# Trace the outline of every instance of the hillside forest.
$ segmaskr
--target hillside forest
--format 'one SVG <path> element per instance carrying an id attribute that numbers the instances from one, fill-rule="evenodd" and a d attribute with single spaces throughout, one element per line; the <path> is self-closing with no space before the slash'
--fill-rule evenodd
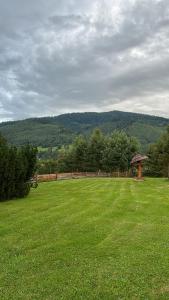
<path id="1" fill-rule="evenodd" d="M 169 124 L 169 120 L 164 118 L 140 114 L 116 111 L 111 112 L 97 113 L 78 113 L 66 114 L 53 117 L 38 118 L 2 123 L 0 125 L 0 131 L 10 144 L 17 146 L 21 146 L 29 143 L 34 146 L 38 147 L 43 157 L 50 158 L 51 156 L 51 147 L 53 151 L 61 148 L 63 146 L 71 144 L 75 139 L 77 137 L 81 134 L 88 138 L 90 136 L 94 129 L 99 128 L 104 135 L 111 135 L 114 130 L 123 131 L 129 136 L 137 138 L 143 151 L 147 150 L 148 146 L 153 143 L 156 142 Z"/>

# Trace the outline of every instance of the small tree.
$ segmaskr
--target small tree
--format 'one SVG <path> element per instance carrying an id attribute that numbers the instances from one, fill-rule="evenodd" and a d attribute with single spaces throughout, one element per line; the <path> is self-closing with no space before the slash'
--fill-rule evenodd
<path id="1" fill-rule="evenodd" d="M 105 170 L 110 172 L 115 171 L 126 171 L 129 169 L 131 160 L 133 155 L 138 151 L 139 147 L 139 145 L 136 139 L 128 137 L 125 132 L 119 131 L 115 131 L 107 141 L 105 149 L 103 153 L 103 165 Z"/>
<path id="2" fill-rule="evenodd" d="M 73 160 L 74 170 L 81 171 L 86 171 L 87 167 L 87 163 L 88 157 L 87 158 L 88 150 L 88 144 L 84 136 L 82 135 L 81 135 L 75 139 L 75 141 L 72 146 L 72 154 Z"/>
<path id="3" fill-rule="evenodd" d="M 105 147 L 105 139 L 100 129 L 95 129 L 92 134 L 89 140 L 88 149 L 88 163 L 92 171 L 98 171 L 102 169 L 103 152 Z"/>

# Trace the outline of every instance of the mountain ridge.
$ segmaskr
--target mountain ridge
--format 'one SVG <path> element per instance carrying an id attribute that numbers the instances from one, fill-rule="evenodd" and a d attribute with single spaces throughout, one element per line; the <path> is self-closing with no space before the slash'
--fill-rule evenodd
<path id="1" fill-rule="evenodd" d="M 99 128 L 106 134 L 111 134 L 112 131 L 117 129 L 126 131 L 127 134 L 137 137 L 144 148 L 158 139 L 169 123 L 169 119 L 162 117 L 144 114 L 120 111 L 114 110 L 116 111 L 102 112 L 70 113 L 50 117 L 32 118 L 15 121 L 9 121 L 0 123 L 0 132 L 5 136 L 9 143 L 19 146 L 28 143 L 28 142 L 37 146 L 48 147 L 59 147 L 71 143 L 76 136 L 80 134 L 89 135 L 94 128 Z"/>
<path id="2" fill-rule="evenodd" d="M 114 111 L 97 112 L 91 111 L 93 112 L 75 112 L 65 113 L 53 116 L 48 116 L 36 117 L 24 118 L 26 119 L 13 120 L 0 122 L 0 128 L 1 126 L 1 125 L 12 124 L 18 122 L 22 122 L 32 120 L 44 120 L 49 118 L 53 119 L 60 118 L 64 116 L 68 116 L 73 115 L 73 116 L 77 115 L 81 115 L 86 114 L 92 115 L 94 114 L 99 116 L 100 115 L 115 113 L 129 114 L 135 116 L 133 115 L 138 116 L 149 117 L 156 118 L 164 120 L 169 120 L 169 116 L 167 119 L 167 117 L 150 114 L 141 113 L 133 112 L 124 111 L 116 110 L 112 110 Z"/>

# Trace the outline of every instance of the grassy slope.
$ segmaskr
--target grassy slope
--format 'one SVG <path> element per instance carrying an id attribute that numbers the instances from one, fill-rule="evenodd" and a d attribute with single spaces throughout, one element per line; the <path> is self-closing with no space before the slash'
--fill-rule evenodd
<path id="1" fill-rule="evenodd" d="M 33 190 L 30 196 L 26 199 L 0 203 L 0 299 L 22 299 L 26 300 L 47 299 L 106 299 L 169 299 L 169 184 L 167 180 L 161 179 L 149 179 L 141 184 L 129 179 L 85 179 L 41 184 L 37 190 Z"/>

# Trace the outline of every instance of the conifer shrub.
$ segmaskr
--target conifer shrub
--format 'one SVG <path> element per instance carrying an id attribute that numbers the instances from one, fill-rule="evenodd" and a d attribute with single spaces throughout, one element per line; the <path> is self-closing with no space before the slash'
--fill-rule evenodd
<path id="1" fill-rule="evenodd" d="M 36 163 L 37 149 L 29 145 L 19 148 L 9 146 L 3 137 L 0 134 L 0 201 L 4 201 L 10 199 L 16 198 L 20 198 L 24 197 L 28 195 L 30 190 L 30 180 L 34 175 L 36 168 Z"/>

